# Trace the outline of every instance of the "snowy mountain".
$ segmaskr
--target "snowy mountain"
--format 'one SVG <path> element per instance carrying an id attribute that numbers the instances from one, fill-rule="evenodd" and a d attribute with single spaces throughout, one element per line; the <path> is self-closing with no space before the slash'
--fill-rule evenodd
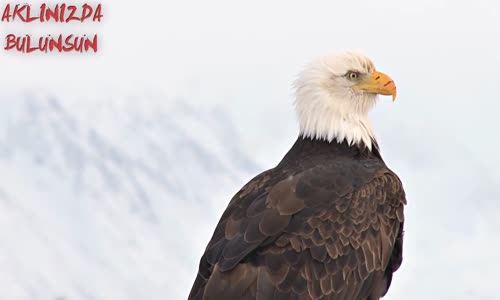
<path id="1" fill-rule="evenodd" d="M 293 141 L 297 133 L 291 129 L 283 133 L 280 129 L 293 127 L 293 114 L 269 111 L 257 122 L 241 125 L 249 120 L 233 121 L 234 116 L 243 116 L 238 110 L 229 112 L 219 106 L 145 93 L 134 96 L 114 94 L 95 97 L 68 97 L 41 92 L 0 97 L 0 300 L 134 300 L 185 299 L 193 282 L 199 258 L 211 235 L 220 215 L 234 193 L 253 176 L 276 163 Z M 455 135 L 455 132 L 478 132 L 476 128 L 460 124 L 460 114 L 421 123 L 425 108 L 408 98 L 401 106 L 377 108 L 373 117 L 385 160 L 402 178 L 408 197 L 403 267 L 397 272 L 387 299 L 495 299 L 499 292 L 500 266 L 500 220 L 497 216 L 500 193 L 499 157 L 500 145 L 494 138 L 470 144 L 468 135 Z M 255 151 L 277 153 L 262 159 Z M 476 116 L 475 126 L 482 126 L 482 117 Z M 436 104 L 433 110 L 444 111 L 446 104 L 441 108 Z M 265 143 L 254 142 L 261 136 Z M 490 117 L 483 122 L 497 122 Z M 254 131 L 242 133 L 241 128 Z"/>
<path id="2" fill-rule="evenodd" d="M 218 111 L 200 111 L 181 100 L 172 101 L 162 98 L 126 98 L 89 100 L 81 101 L 36 94 L 1 100 L 0 133 L 0 299 L 18 300 L 27 299 L 184 299 L 195 277 L 197 261 L 213 230 L 214 223 L 232 195 L 257 168 L 233 142 L 238 139 L 231 130 L 232 124 Z"/>

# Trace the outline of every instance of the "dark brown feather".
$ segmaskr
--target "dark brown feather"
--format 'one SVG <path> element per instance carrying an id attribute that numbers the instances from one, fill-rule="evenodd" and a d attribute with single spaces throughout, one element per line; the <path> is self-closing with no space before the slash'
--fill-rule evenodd
<path id="1" fill-rule="evenodd" d="M 388 292 L 393 273 L 401 266 L 405 196 L 401 183 L 396 175 L 387 168 L 376 149 L 372 152 L 356 146 L 300 138 L 278 166 L 255 177 L 234 196 L 223 215 L 205 252 L 200 261 L 200 269 L 188 299 L 260 299 L 295 299 L 299 300 L 322 299 L 349 300 L 378 299 Z"/>

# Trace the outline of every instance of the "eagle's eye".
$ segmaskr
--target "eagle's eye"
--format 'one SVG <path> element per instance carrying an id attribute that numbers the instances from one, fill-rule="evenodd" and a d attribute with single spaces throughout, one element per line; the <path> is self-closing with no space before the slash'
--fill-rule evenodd
<path id="1" fill-rule="evenodd" d="M 360 74 L 359 73 L 359 72 L 352 71 L 348 71 L 350 72 L 347 72 L 346 77 L 351 80 L 359 79 L 358 78 Z"/>

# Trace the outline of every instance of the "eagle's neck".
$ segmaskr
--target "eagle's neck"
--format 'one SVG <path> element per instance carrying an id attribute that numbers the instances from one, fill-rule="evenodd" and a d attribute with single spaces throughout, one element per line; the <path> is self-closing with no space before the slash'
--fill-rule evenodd
<path id="1" fill-rule="evenodd" d="M 346 142 L 350 145 L 366 146 L 368 149 L 372 149 L 372 140 L 374 140 L 374 134 L 370 123 L 367 117 L 363 116 L 350 116 L 336 115 L 325 110 L 322 114 L 324 116 L 317 118 L 309 117 L 301 118 L 305 121 L 300 122 L 299 129 L 302 136 L 329 142 L 335 142 L 339 143 Z"/>
<path id="2" fill-rule="evenodd" d="M 377 143 L 374 139 L 372 142 L 372 148 L 368 149 L 364 144 L 349 145 L 346 141 L 339 143 L 335 141 L 330 142 L 323 140 L 302 136 L 300 134 L 295 143 L 285 156 L 282 163 L 297 162 L 305 158 L 315 160 L 315 159 L 334 158 L 340 158 L 342 157 L 352 159 L 382 159 Z"/>

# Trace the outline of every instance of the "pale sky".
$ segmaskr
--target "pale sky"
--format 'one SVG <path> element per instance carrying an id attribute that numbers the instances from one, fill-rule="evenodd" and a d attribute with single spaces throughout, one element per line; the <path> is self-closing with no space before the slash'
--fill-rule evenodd
<path id="1" fill-rule="evenodd" d="M 0 52 L 2 67 L 1 81 L 16 85 L 43 84 L 54 86 L 64 83 L 87 82 L 111 83 L 123 86 L 127 83 L 163 88 L 172 93 L 173 84 L 178 91 L 196 86 L 200 92 L 212 94 L 218 92 L 232 93 L 264 86 L 259 80 L 266 82 L 273 78 L 274 86 L 282 82 L 288 82 L 300 66 L 317 55 L 331 51 L 352 48 L 360 49 L 374 59 L 377 64 L 402 80 L 412 74 L 445 72 L 448 77 L 479 69 L 483 76 L 498 75 L 497 68 L 486 68 L 499 63 L 500 2 L 493 0 L 465 1 L 437 1 L 429 0 L 414 2 L 388 1 L 317 1 L 311 2 L 295 1 L 254 1 L 242 4 L 234 1 L 109 1 L 103 1 L 103 23 L 48 24 L 0 23 L 1 35 L 29 33 L 34 37 L 50 33 L 98 33 L 100 37 L 100 50 L 98 54 L 81 55 L 39 54 L 31 55 Z M 229 88 L 227 80 L 243 76 L 243 80 L 232 80 Z M 34 10 L 41 1 L 30 1 Z"/>
<path id="2" fill-rule="evenodd" d="M 260 117 L 270 107 L 283 109 L 285 117 L 291 114 L 292 93 L 291 84 L 302 66 L 314 57 L 333 51 L 347 49 L 359 49 L 373 59 L 378 69 L 387 73 L 396 80 L 401 101 L 396 109 L 409 113 L 417 113 L 434 118 L 451 117 L 462 132 L 469 136 L 476 134 L 476 128 L 461 121 L 473 119 L 473 123 L 484 122 L 484 126 L 490 128 L 499 123 L 482 115 L 486 106 L 493 119 L 499 111 L 500 79 L 500 2 L 493 0 L 463 1 L 313 1 L 254 1 L 246 3 L 230 1 L 142 1 L 103 1 L 103 23 L 40 24 L 0 23 L 0 35 L 29 33 L 34 37 L 50 33 L 99 34 L 100 51 L 96 54 L 23 54 L 0 51 L 0 81 L 6 90 L 30 88 L 41 88 L 63 94 L 94 94 L 154 90 L 173 97 L 202 98 L 199 105 L 218 103 L 233 111 L 238 119 L 253 119 L 252 111 Z M 31 1 L 34 10 L 41 1 Z M 468 113 L 467 119 L 462 118 L 461 113 Z M 391 112 L 391 117 L 403 115 Z"/>

